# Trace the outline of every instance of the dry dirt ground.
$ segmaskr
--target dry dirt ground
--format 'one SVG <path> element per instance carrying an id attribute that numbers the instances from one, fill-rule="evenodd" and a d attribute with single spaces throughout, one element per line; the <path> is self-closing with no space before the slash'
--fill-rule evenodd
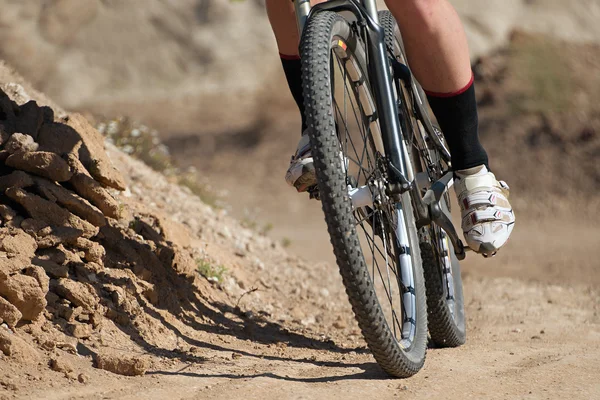
<path id="1" fill-rule="evenodd" d="M 517 188 L 523 193 L 517 207 L 518 224 L 510 245 L 496 258 L 488 261 L 470 255 L 464 273 L 469 335 L 467 345 L 458 349 L 430 349 L 424 369 L 412 379 L 390 379 L 378 368 L 361 338 L 353 319 L 334 263 L 308 261 L 288 253 L 279 243 L 245 228 L 224 211 L 214 211 L 187 190 L 109 145 L 107 155 L 121 175 L 127 190 L 102 189 L 120 205 L 114 215 L 70 180 L 59 187 L 77 192 L 95 205 L 72 209 L 85 220 L 107 221 L 98 231 L 90 227 L 90 241 L 67 241 L 55 247 L 69 258 L 56 267 L 10 269 L 10 279 L 27 280 L 47 291 L 45 308 L 38 311 L 32 324 L 25 319 L 0 326 L 0 399 L 210 399 L 391 398 L 462 398 L 591 399 L 600 397 L 600 311 L 598 262 L 593 250 L 598 243 L 597 215 L 584 213 L 597 202 L 597 151 L 597 122 L 569 131 L 542 130 L 549 152 L 559 151 L 551 143 L 571 146 L 559 154 L 568 165 L 578 158 L 589 167 L 575 184 L 560 185 L 543 193 L 554 202 L 551 219 L 533 211 L 538 203 L 548 207 L 548 202 L 527 191 L 527 181 L 534 187 L 540 184 L 514 174 Z M 4 219 L 1 266 L 5 269 L 7 260 L 30 260 L 36 265 L 51 253 L 42 230 L 31 232 L 32 221 L 51 217 L 10 203 L 19 215 Z M 54 109 L 56 122 L 73 124 L 77 117 L 66 120 L 62 111 L 3 66 L 0 70 L 2 89 L 19 104 L 12 109 L 21 112 L 28 96 Z M 313 226 L 313 242 L 307 241 L 303 253 L 328 254 L 327 238 Z M 221 283 L 212 283 L 195 272 L 196 260 L 213 268 L 224 266 Z M 9 247 L 9 237 L 24 234 L 26 226 L 38 248 Z M 482 86 L 501 83 L 491 61 L 481 66 Z M 299 208 L 301 218 L 321 221 L 317 203 L 307 203 L 314 213 Z M 25 191 L 47 197 L 38 177 L 33 187 L 25 185 Z M 82 122 L 74 127 L 86 143 L 93 134 Z M 535 120 L 516 137 L 526 141 L 539 123 Z M 585 153 L 568 141 L 583 133 Z M 275 210 L 274 219 L 285 219 L 294 212 Z M 34 137 L 49 121 L 44 119 L 32 130 Z M 105 252 L 99 261 L 91 252 L 92 248 Z M 84 164 L 87 155 L 79 151 L 73 154 Z M 34 176 L 46 173 L 43 167 L 29 172 Z M 104 161 L 103 149 L 91 155 Z M 285 190 L 281 187 L 268 197 L 275 198 Z M 68 202 L 48 199 L 67 208 Z M 267 188 L 252 193 L 264 197 Z M 92 168 L 95 180 L 103 175 Z M 515 158 L 513 172 L 521 166 Z M 13 170 L 4 165 L 3 175 Z M 297 199 L 303 208 L 307 199 Z M 32 170 L 28 163 L 19 169 Z"/>

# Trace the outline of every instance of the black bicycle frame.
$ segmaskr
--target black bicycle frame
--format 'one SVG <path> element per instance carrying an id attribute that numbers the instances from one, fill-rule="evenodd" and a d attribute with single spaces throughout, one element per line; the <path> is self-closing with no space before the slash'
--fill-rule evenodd
<path id="1" fill-rule="evenodd" d="M 390 192 L 394 196 L 412 190 L 412 198 L 418 217 L 417 225 L 423 226 L 435 223 L 446 231 L 453 244 L 458 259 L 465 259 L 465 249 L 451 221 L 441 210 L 440 203 L 441 199 L 440 184 L 445 188 L 453 173 L 449 172 L 432 185 L 432 190 L 423 198 L 414 184 L 414 175 L 409 158 L 409 153 L 406 147 L 398 109 L 402 109 L 404 98 L 394 95 L 394 82 L 390 72 L 390 66 L 388 62 L 388 50 L 385 44 L 385 32 L 379 23 L 376 0 L 331 0 L 316 5 L 311 8 L 309 0 L 291 0 L 295 2 L 296 11 L 299 15 L 300 31 L 302 31 L 306 20 L 314 13 L 322 11 L 349 12 L 353 14 L 359 27 L 366 30 L 368 57 L 367 61 L 371 87 L 375 93 L 375 99 L 382 138 L 388 164 Z M 423 118 L 435 144 L 439 149 L 444 159 L 449 162 L 449 153 L 434 132 L 428 118 Z M 425 112 L 419 103 L 417 111 L 422 117 Z"/>
<path id="2" fill-rule="evenodd" d="M 359 26 L 364 27 L 367 31 L 367 43 L 369 56 L 367 65 L 371 79 L 370 83 L 375 95 L 377 114 L 381 127 L 382 139 L 389 164 L 390 182 L 393 187 L 397 187 L 399 192 L 409 190 L 411 186 L 412 171 L 408 171 L 404 157 L 408 154 L 403 139 L 403 135 L 398 114 L 398 108 L 401 104 L 394 101 L 395 97 L 392 78 L 388 61 L 388 53 L 385 44 L 385 32 L 378 22 L 375 0 L 363 0 L 364 4 L 368 6 L 372 3 L 373 9 L 371 14 L 362 4 L 355 0 L 332 0 L 325 3 L 321 3 L 312 7 L 310 14 L 321 11 L 347 11 L 353 13 Z M 399 102 L 404 100 L 398 98 Z"/>

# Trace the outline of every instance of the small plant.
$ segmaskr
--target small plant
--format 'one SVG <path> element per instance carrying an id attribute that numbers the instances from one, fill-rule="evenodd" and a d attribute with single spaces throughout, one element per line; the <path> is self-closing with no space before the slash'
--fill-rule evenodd
<path id="1" fill-rule="evenodd" d="M 204 257 L 196 260 L 197 268 L 198 273 L 204 277 L 209 281 L 215 283 L 221 283 L 223 280 L 223 276 L 227 270 L 224 266 L 220 265 L 214 265 L 208 258 Z"/>
<path id="2" fill-rule="evenodd" d="M 292 242 L 291 238 L 285 237 L 281 239 L 281 245 L 285 248 L 287 248 L 291 246 Z"/>
<path id="3" fill-rule="evenodd" d="M 268 235 L 268 234 L 273 228 L 273 224 L 271 223 L 267 223 L 263 225 L 263 227 L 259 230 L 259 234 L 263 235 L 264 236 Z"/>
<path id="4" fill-rule="evenodd" d="M 173 168 L 172 160 L 167 147 L 161 142 L 158 136 L 158 132 L 144 125 L 135 122 L 126 117 L 120 117 L 98 124 L 97 128 L 99 132 L 103 134 L 118 147 L 123 151 L 139 159 L 155 170 L 161 172 L 165 172 Z"/>

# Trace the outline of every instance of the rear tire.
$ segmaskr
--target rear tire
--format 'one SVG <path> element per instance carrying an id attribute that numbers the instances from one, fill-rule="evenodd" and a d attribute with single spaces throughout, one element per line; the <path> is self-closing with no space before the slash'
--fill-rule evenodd
<path id="1" fill-rule="evenodd" d="M 313 157 L 318 181 L 319 194 L 337 262 L 353 310 L 363 335 L 377 362 L 388 374 L 398 377 L 409 377 L 418 372 L 424 364 L 427 340 L 427 318 L 425 289 L 417 228 L 409 193 L 405 193 L 398 204 L 384 205 L 389 208 L 394 207 L 395 216 L 405 214 L 404 220 L 395 223 L 404 223 L 409 239 L 408 253 L 412 264 L 411 274 L 413 283 L 403 286 L 405 290 L 397 299 L 402 302 L 403 321 L 400 339 L 396 333 L 396 325 L 391 328 L 381 304 L 386 298 L 378 294 L 365 259 L 364 249 L 356 228 L 361 222 L 357 221 L 348 191 L 349 179 L 349 167 L 345 166 L 339 154 L 345 155 L 340 142 L 334 98 L 333 64 L 336 59 L 335 46 L 341 46 L 352 62 L 359 66 L 363 76 L 368 80 L 362 43 L 348 23 L 338 14 L 331 12 L 319 12 L 310 18 L 305 28 L 301 43 L 304 97 Z M 377 233 L 386 240 L 394 241 L 396 231 L 389 229 L 395 221 L 391 218 L 380 224 L 384 233 Z M 399 248 L 395 245 L 385 250 L 393 253 L 396 264 L 395 276 L 399 281 L 404 278 L 405 271 L 398 272 Z M 406 321 L 404 315 L 411 315 L 413 328 L 407 336 L 410 340 L 403 338 Z M 411 300 L 415 310 L 407 313 L 404 302 L 407 295 Z M 365 127 L 371 126 L 361 114 Z M 400 206 L 402 211 L 396 211 L 396 206 Z M 388 215 L 381 212 L 383 219 Z M 360 112 L 365 110 L 362 103 Z M 397 315 L 391 314 L 398 322 Z M 365 128 L 370 136 L 370 128 Z"/>
<path id="2" fill-rule="evenodd" d="M 432 342 L 439 347 L 458 347 L 466 342 L 466 334 L 463 291 L 459 261 L 454 254 L 454 250 L 450 241 L 442 237 L 443 233 L 439 227 L 433 225 L 423 228 L 422 240 L 420 244 L 427 295 L 428 327 Z M 379 17 L 380 23 L 385 31 L 385 44 L 402 63 L 407 63 L 399 28 L 392 14 L 388 11 L 379 11 Z M 444 212 L 450 217 L 448 201 L 448 196 L 445 196 L 443 203 Z M 419 97 L 426 103 L 426 97 L 417 83 L 416 87 L 419 92 Z M 435 161 L 440 162 L 441 158 L 438 154 Z M 443 241 L 448 249 L 443 249 Z M 431 177 L 436 180 L 441 177 Z M 443 265 L 448 263 L 448 269 Z M 443 170 L 441 165 L 438 170 Z"/>

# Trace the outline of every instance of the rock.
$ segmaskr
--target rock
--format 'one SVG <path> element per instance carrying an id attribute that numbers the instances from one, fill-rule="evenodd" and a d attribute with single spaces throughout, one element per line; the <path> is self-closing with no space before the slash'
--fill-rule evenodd
<path id="1" fill-rule="evenodd" d="M 9 139 L 10 135 L 6 130 L 3 124 L 0 124 L 0 146 L 1 146 Z"/>
<path id="2" fill-rule="evenodd" d="M 74 172 L 74 174 L 70 181 L 77 193 L 82 197 L 88 200 L 102 211 L 106 216 L 117 219 L 120 218 L 120 211 L 119 206 L 115 199 L 96 181 L 87 174 L 84 168 L 78 159 L 72 155 L 68 155 L 67 161 Z"/>
<path id="3" fill-rule="evenodd" d="M 102 260 L 106 253 L 105 249 L 101 245 L 97 243 L 84 238 L 79 238 L 76 242 L 75 246 L 79 248 L 84 250 L 84 256 L 85 260 L 89 262 L 98 263 L 102 264 L 103 262 Z"/>
<path id="4" fill-rule="evenodd" d="M 10 153 L 8 151 L 4 150 L 0 150 L 0 161 L 1 163 L 5 163 L 6 159 L 10 156 Z"/>
<path id="5" fill-rule="evenodd" d="M 31 262 L 36 266 L 41 267 L 45 272 L 49 276 L 56 279 L 61 278 L 68 278 L 68 267 L 66 266 L 60 265 L 50 260 L 45 260 L 38 258 L 34 258 Z"/>
<path id="6" fill-rule="evenodd" d="M 30 259 L 33 258 L 37 249 L 37 245 L 34 238 L 22 231 L 18 231 L 12 235 L 7 235 L 3 237 L 0 237 L 0 249 L 10 255 L 19 255 L 24 256 Z"/>
<path id="7" fill-rule="evenodd" d="M 6 165 L 14 168 L 23 170 L 49 179 L 54 181 L 61 182 L 68 181 L 73 175 L 66 161 L 58 155 L 54 153 L 41 151 L 25 152 L 20 151 L 10 155 L 6 160 Z"/>
<path id="8" fill-rule="evenodd" d="M 104 149 L 104 138 L 88 121 L 83 115 L 75 113 L 70 115 L 66 123 L 81 135 L 83 144 L 79 149 L 78 158 L 94 179 L 106 186 L 121 190 L 125 190 L 126 186 L 122 176 L 112 165 Z"/>
<path id="9" fill-rule="evenodd" d="M 39 146 L 32 137 L 26 134 L 20 133 L 14 133 L 4 145 L 4 149 L 8 151 L 11 154 L 18 152 L 32 152 L 38 150 Z"/>
<path id="10" fill-rule="evenodd" d="M 34 265 L 25 269 L 25 274 L 34 278 L 38 283 L 43 292 L 47 293 L 49 289 L 49 285 L 50 279 L 46 273 L 45 269 L 39 266 Z"/>
<path id="11" fill-rule="evenodd" d="M 51 261 L 57 264 L 62 265 L 67 261 L 68 257 L 67 253 L 70 253 L 61 245 L 57 246 L 59 247 L 38 250 L 36 253 L 38 260 Z"/>
<path id="12" fill-rule="evenodd" d="M 78 323 L 74 322 L 67 325 L 66 332 L 76 338 L 81 339 L 89 338 L 92 334 L 92 327 L 87 324 Z"/>
<path id="13" fill-rule="evenodd" d="M 9 138 L 11 134 L 15 132 L 16 124 L 16 117 L 15 112 L 18 112 L 19 108 L 17 104 L 13 101 L 11 99 L 4 91 L 0 90 L 0 142 L 5 142 Z"/>
<path id="14" fill-rule="evenodd" d="M 55 183 L 42 178 L 35 178 L 34 181 L 41 194 L 49 200 L 59 204 L 76 215 L 96 226 L 101 227 L 106 225 L 106 219 L 100 210 L 93 206 L 86 200 L 80 197 L 74 193 Z"/>
<path id="15" fill-rule="evenodd" d="M 2 297 L 0 297 L 0 324 L 4 322 L 10 327 L 14 327 L 20 321 L 22 317 L 22 313 L 12 304 Z"/>
<path id="16" fill-rule="evenodd" d="M 104 138 L 81 114 L 71 114 L 61 122 L 47 123 L 42 125 L 38 140 L 43 150 L 74 157 L 79 160 L 88 173 L 96 180 L 102 184 L 120 190 L 124 190 L 126 186 L 123 177 L 112 165 L 104 149 Z"/>
<path id="17" fill-rule="evenodd" d="M 90 378 L 88 375 L 81 373 L 80 373 L 77 378 L 78 381 L 83 384 L 87 384 L 89 382 Z"/>
<path id="18" fill-rule="evenodd" d="M 40 354 L 30 345 L 15 334 L 10 333 L 8 330 L 0 328 L 0 351 L 6 356 L 21 362 L 31 363 L 31 364 L 39 362 L 40 358 Z"/>
<path id="19" fill-rule="evenodd" d="M 19 105 L 23 105 L 31 100 L 30 96 L 22 85 L 14 82 L 10 82 L 2 85 L 2 89 L 5 93 L 3 94 L 10 98 L 13 104 L 14 114 L 18 114 L 19 110 Z"/>
<path id="20" fill-rule="evenodd" d="M 23 206 L 32 218 L 43 221 L 49 225 L 65 226 L 82 231 L 84 237 L 90 237 L 95 236 L 98 232 L 98 228 L 86 221 L 72 214 L 63 208 L 52 202 L 18 188 L 11 188 L 6 191 L 6 195 Z"/>
<path id="21" fill-rule="evenodd" d="M 4 193 L 6 189 L 13 187 L 16 188 L 25 188 L 33 185 L 34 183 L 32 177 L 28 174 L 22 171 L 15 171 L 7 175 L 0 176 L 0 193 Z"/>
<path id="22" fill-rule="evenodd" d="M 76 306 L 80 306 L 85 310 L 91 310 L 95 309 L 99 302 L 99 297 L 88 288 L 85 284 L 66 279 L 59 279 L 54 288 L 55 292 L 62 297 L 67 299 Z"/>
<path id="23" fill-rule="evenodd" d="M 24 134 L 30 135 L 32 139 L 36 139 L 38 135 L 38 132 L 44 120 L 44 112 L 43 108 L 39 107 L 36 102 L 32 100 L 20 106 L 16 116 L 16 124 L 15 128 L 16 132 L 21 132 Z"/>
<path id="24" fill-rule="evenodd" d="M 49 362 L 49 367 L 54 371 L 65 373 L 73 372 L 74 370 L 72 366 L 64 357 L 58 356 L 52 356 Z"/>
<path id="25" fill-rule="evenodd" d="M 128 376 L 139 376 L 144 375 L 148 368 L 148 362 L 142 358 L 136 357 L 131 357 L 103 354 L 96 354 L 96 367 L 116 374 Z"/>
<path id="26" fill-rule="evenodd" d="M 0 216 L 3 220 L 8 221 L 12 220 L 17 214 L 13 209 L 8 206 L 1 204 L 0 205 Z"/>
<path id="27" fill-rule="evenodd" d="M 49 226 L 48 224 L 42 221 L 33 219 L 31 218 L 27 218 L 21 222 L 20 226 L 24 231 L 30 235 L 35 237 L 39 231 Z"/>
<path id="28" fill-rule="evenodd" d="M 47 304 L 45 297 L 46 292 L 43 292 L 39 284 L 36 279 L 29 276 L 19 275 L 14 275 L 5 280 L 0 280 L 0 295 L 4 296 L 7 300 L 15 306 L 23 315 L 24 320 L 32 321 L 37 319 L 43 312 Z"/>
<path id="29" fill-rule="evenodd" d="M 0 257 L 0 280 L 6 280 L 11 275 L 22 270 L 31 265 L 31 259 L 27 257 L 23 256 L 18 256 L 9 258 L 4 257 Z"/>
<path id="30" fill-rule="evenodd" d="M 36 240 L 39 249 L 43 249 L 52 248 L 59 245 L 73 243 L 80 237 L 85 233 L 81 230 L 70 227 L 56 226 L 49 226 L 37 232 Z"/>

